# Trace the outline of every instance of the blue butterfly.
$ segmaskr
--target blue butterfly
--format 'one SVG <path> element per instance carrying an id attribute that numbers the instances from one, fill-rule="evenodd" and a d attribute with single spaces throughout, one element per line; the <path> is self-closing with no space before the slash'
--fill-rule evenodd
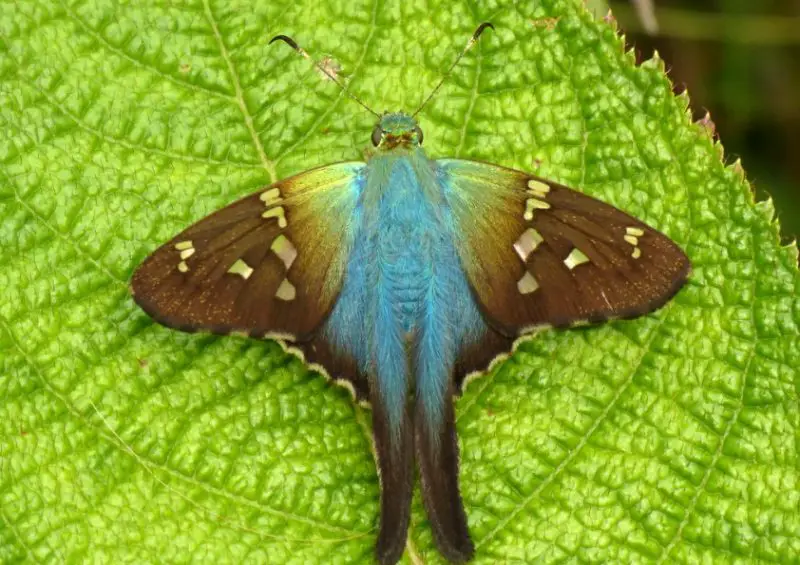
<path id="1" fill-rule="evenodd" d="M 420 470 L 422 495 L 437 547 L 450 562 L 465 563 L 474 553 L 458 483 L 458 451 L 453 402 L 468 374 L 485 369 L 494 358 L 511 350 L 515 339 L 544 327 L 564 327 L 643 315 L 664 305 L 687 280 L 691 263 L 678 246 L 658 231 L 617 209 L 571 189 L 524 172 L 487 163 L 457 159 L 430 159 L 422 148 L 423 133 L 413 114 L 381 114 L 371 136 L 374 148 L 367 162 L 344 162 L 313 169 L 275 183 L 204 218 L 155 251 L 132 275 L 132 293 L 137 303 L 157 322 L 183 331 L 242 332 L 253 337 L 276 339 L 319 369 L 351 387 L 358 399 L 371 403 L 373 430 L 381 481 L 381 517 L 376 549 L 378 562 L 391 565 L 400 559 L 406 542 L 416 462 Z M 489 24 L 482 24 L 445 75 L 449 73 Z M 371 111 L 320 64 L 316 65 L 360 104 Z M 309 57 L 290 37 L 276 36 L 304 56 Z M 422 106 L 436 93 L 443 78 Z"/>

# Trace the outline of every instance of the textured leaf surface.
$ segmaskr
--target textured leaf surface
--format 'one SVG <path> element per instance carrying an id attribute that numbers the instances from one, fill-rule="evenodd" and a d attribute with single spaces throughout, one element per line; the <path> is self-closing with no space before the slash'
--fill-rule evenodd
<path id="1" fill-rule="evenodd" d="M 480 563 L 565 560 L 675 563 L 792 562 L 800 552 L 800 409 L 800 306 L 796 248 L 781 248 L 770 202 L 755 204 L 740 166 L 724 167 L 720 149 L 687 115 L 688 98 L 674 95 L 660 61 L 636 65 L 609 24 L 593 21 L 578 2 L 548 0 L 523 6 L 488 3 L 383 1 L 118 3 L 99 0 L 3 1 L 0 12 L 0 561 L 187 562 L 346 563 L 372 558 L 379 490 L 369 442 L 368 416 L 347 395 L 270 342 L 180 334 L 155 325 L 134 305 L 126 286 L 133 268 L 155 247 L 192 221 L 272 180 L 330 161 L 358 158 L 371 133 L 372 118 L 286 47 L 266 47 L 274 33 L 293 34 L 310 52 L 330 56 L 356 93 L 379 110 L 415 108 L 480 20 L 495 23 L 421 117 L 430 155 L 470 157 L 526 169 L 607 200 L 666 232 L 685 248 L 696 266 L 692 283 L 657 316 L 590 329 L 545 333 L 521 345 L 513 358 L 470 385 L 458 407 L 464 497 Z M 406 559 L 415 563 L 440 563 L 420 504 L 416 501 Z M 552 29 L 531 21 L 544 16 L 560 18 Z"/>

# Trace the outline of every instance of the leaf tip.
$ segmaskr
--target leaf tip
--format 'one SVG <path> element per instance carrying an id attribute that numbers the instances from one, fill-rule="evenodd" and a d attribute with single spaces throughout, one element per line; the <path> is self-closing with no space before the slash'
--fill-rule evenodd
<path id="1" fill-rule="evenodd" d="M 711 139 L 716 139 L 717 135 L 716 128 L 714 121 L 712 120 L 710 112 L 706 110 L 706 112 L 704 116 L 695 122 L 699 126 L 703 132 L 707 133 Z M 739 161 L 737 158 L 737 162 Z"/>
<path id="2" fill-rule="evenodd" d="M 800 270 L 800 250 L 798 250 L 797 240 L 798 239 L 794 238 L 785 245 L 784 248 L 794 263 Z"/>
<path id="3" fill-rule="evenodd" d="M 634 47 L 630 47 L 625 50 L 624 56 L 626 61 L 632 66 L 636 66 L 636 55 Z M 619 37 L 622 41 L 623 46 L 627 46 L 626 37 L 624 34 Z"/>
<path id="4" fill-rule="evenodd" d="M 746 175 L 741 161 L 741 158 L 737 158 L 732 165 L 732 169 L 739 179 L 744 180 Z"/>
<path id="5" fill-rule="evenodd" d="M 607 14 L 603 17 L 603 21 L 611 27 L 615 32 L 619 29 L 617 20 L 613 14 L 611 8 L 609 7 Z"/>
<path id="6" fill-rule="evenodd" d="M 724 161 L 725 156 L 725 152 L 723 144 L 718 140 L 714 140 L 713 143 L 714 148 L 720 161 Z"/>
<path id="7" fill-rule="evenodd" d="M 652 56 L 641 64 L 643 68 L 653 69 L 665 74 L 667 73 L 666 68 L 664 60 L 660 56 L 657 50 L 654 50 Z"/>
<path id="8" fill-rule="evenodd" d="M 773 198 L 769 195 L 763 200 L 755 202 L 755 207 L 757 211 L 761 213 L 768 223 L 773 224 L 775 223 L 775 212 L 776 214 Z"/>

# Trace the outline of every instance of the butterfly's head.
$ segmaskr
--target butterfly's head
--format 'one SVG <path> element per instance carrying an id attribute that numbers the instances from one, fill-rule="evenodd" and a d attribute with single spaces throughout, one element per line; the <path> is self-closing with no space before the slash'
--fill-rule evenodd
<path id="1" fill-rule="evenodd" d="M 396 147 L 412 147 L 421 145 L 423 140 L 423 135 L 422 131 L 414 118 L 407 114 L 401 113 L 384 113 L 375 127 L 372 134 L 372 144 L 380 149 L 392 149 Z"/>

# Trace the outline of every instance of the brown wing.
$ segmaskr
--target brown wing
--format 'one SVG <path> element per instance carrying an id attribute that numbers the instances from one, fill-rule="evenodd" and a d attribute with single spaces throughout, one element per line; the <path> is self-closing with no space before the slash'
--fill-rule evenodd
<path id="1" fill-rule="evenodd" d="M 355 208 L 362 181 L 364 163 L 346 162 L 314 169 L 278 182 L 236 202 L 199 221 L 159 248 L 138 267 L 132 277 L 131 290 L 135 301 L 158 323 L 185 331 L 203 330 L 223 334 L 239 331 L 257 337 L 276 335 L 294 341 L 308 339 L 330 311 L 341 287 L 351 243 L 349 222 Z"/>
<path id="2" fill-rule="evenodd" d="M 480 162 L 447 159 L 438 161 L 448 202 L 453 213 L 461 261 L 487 321 L 507 337 L 523 334 L 543 326 L 563 327 L 618 318 L 631 318 L 651 312 L 665 304 L 684 284 L 690 272 L 690 261 L 678 245 L 658 231 L 614 207 L 561 185 L 518 171 Z"/>

